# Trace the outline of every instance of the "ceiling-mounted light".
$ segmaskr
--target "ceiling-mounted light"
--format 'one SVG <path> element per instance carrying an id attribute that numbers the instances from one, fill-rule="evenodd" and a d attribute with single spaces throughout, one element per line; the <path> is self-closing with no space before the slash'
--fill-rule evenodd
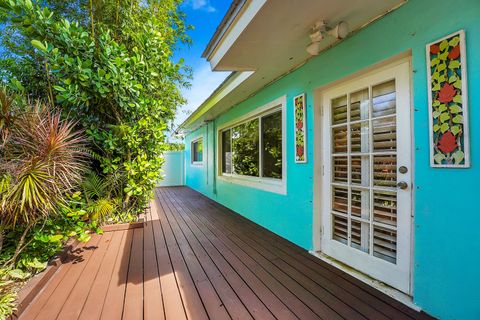
<path id="1" fill-rule="evenodd" d="M 307 46 L 306 50 L 310 55 L 315 56 L 319 54 L 321 50 L 321 43 L 319 42 L 312 42 L 311 44 Z"/>
<path id="2" fill-rule="evenodd" d="M 327 29 L 326 23 L 323 21 L 318 21 L 320 22 L 316 22 L 312 28 L 312 33 L 309 35 L 312 42 L 319 42 L 323 40 L 325 36 L 325 33 Z"/>
<path id="3" fill-rule="evenodd" d="M 328 31 L 328 34 L 337 39 L 343 39 L 348 35 L 349 31 L 349 26 L 347 22 L 341 21 L 335 27 Z"/>
<path id="4" fill-rule="evenodd" d="M 349 28 L 348 23 L 343 21 L 339 22 L 336 26 L 332 28 L 328 28 L 324 21 L 316 22 L 312 28 L 312 32 L 309 36 L 311 40 L 311 44 L 307 46 L 306 50 L 309 54 L 314 56 L 319 54 L 321 47 L 320 42 L 325 39 L 325 37 L 329 36 L 333 37 L 337 39 L 343 39 L 347 36 L 349 32 Z"/>

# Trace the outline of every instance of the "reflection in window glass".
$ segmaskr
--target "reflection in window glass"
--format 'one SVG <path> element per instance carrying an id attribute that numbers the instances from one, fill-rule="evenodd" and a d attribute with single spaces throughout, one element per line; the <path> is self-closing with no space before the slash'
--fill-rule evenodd
<path id="1" fill-rule="evenodd" d="M 281 111 L 262 117 L 262 141 L 263 149 L 262 147 L 263 165 L 263 177 L 282 179 L 282 122 Z"/>
<path id="2" fill-rule="evenodd" d="M 258 118 L 244 123 L 232 128 L 232 132 L 233 170 L 235 174 L 259 177 L 259 120 Z"/>
<path id="3" fill-rule="evenodd" d="M 193 142 L 192 147 L 192 156 L 193 154 L 192 162 L 202 162 L 203 160 L 203 143 L 202 139 Z"/>
<path id="4" fill-rule="evenodd" d="M 232 160 L 231 139 L 231 130 L 229 129 L 223 132 L 222 133 L 221 141 L 222 143 L 222 172 L 224 173 L 228 173 L 228 174 L 232 173 Z"/>

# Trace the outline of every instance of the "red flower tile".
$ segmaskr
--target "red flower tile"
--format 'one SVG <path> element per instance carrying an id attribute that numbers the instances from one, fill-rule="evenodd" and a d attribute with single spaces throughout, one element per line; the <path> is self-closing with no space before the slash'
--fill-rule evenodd
<path id="1" fill-rule="evenodd" d="M 430 46 L 430 50 L 431 54 L 438 54 L 440 51 L 440 49 L 438 45 L 435 44 Z"/>
<path id="2" fill-rule="evenodd" d="M 438 100 L 442 103 L 447 103 L 451 102 L 456 95 L 457 93 L 453 85 L 451 85 L 447 83 L 440 89 Z"/>
<path id="3" fill-rule="evenodd" d="M 453 152 L 458 146 L 456 139 L 452 132 L 449 131 L 444 134 L 443 135 L 439 141 L 437 147 L 438 145 L 439 150 L 447 154 Z"/>
<path id="4" fill-rule="evenodd" d="M 304 154 L 304 148 L 301 146 L 297 146 L 297 155 L 298 157 L 302 157 Z"/>
<path id="5" fill-rule="evenodd" d="M 457 46 L 453 48 L 450 52 L 448 56 L 449 59 L 454 60 L 459 58 L 460 54 L 460 47 L 458 44 Z"/>

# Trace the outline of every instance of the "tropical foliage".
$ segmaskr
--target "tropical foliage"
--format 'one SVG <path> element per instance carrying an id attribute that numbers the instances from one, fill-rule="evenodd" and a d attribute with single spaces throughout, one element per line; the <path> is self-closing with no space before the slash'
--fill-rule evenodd
<path id="1" fill-rule="evenodd" d="M 61 248 L 64 240 L 73 235 L 80 241 L 89 241 L 88 230 L 97 230 L 97 222 L 85 215 L 72 214 L 72 210 L 65 209 L 73 207 L 70 195 L 75 190 L 82 179 L 82 174 L 87 166 L 87 154 L 83 151 L 86 145 L 86 139 L 83 133 L 75 128 L 75 122 L 63 119 L 59 112 L 40 103 L 32 105 L 27 103 L 22 99 L 8 94 L 6 90 L 2 88 L 0 95 L 2 115 L 0 131 L 0 294 L 0 318 L 9 313 L 14 305 L 16 286 L 30 275 L 45 268 L 47 260 Z"/>
<path id="2" fill-rule="evenodd" d="M 0 90 L 0 262 L 4 276 L 0 275 L 0 317 L 12 310 L 11 288 L 3 289 L 1 281 L 15 281 L 9 271 L 18 269 L 30 274 L 44 268 L 48 259 L 59 250 L 68 238 L 74 236 L 81 241 L 88 241 L 90 231 L 101 232 L 98 227 L 103 224 L 135 220 L 138 213 L 143 211 L 160 176 L 163 150 L 182 149 L 180 144 L 166 144 L 165 132 L 171 125 L 177 106 L 184 103 L 179 88 L 187 85 L 189 70 L 179 61 L 174 63 L 172 57 L 177 43 L 187 41 L 183 14 L 177 10 L 180 0 L 80 0 L 70 1 L 48 0 L 0 0 L 0 22 L 3 26 L 0 42 L 0 83 L 9 88 Z"/>
<path id="3" fill-rule="evenodd" d="M 184 84 L 181 64 L 171 62 L 172 49 L 176 42 L 183 39 L 184 26 L 180 15 L 175 12 L 176 1 L 149 1 L 147 6 L 140 1 L 98 1 L 88 4 L 90 18 L 83 22 L 74 22 L 59 16 L 47 7 L 42 7 L 27 0 L 4 1 L 4 6 L 8 9 L 11 26 L 21 34 L 23 39 L 30 39 L 30 45 L 24 42 L 22 47 L 29 48 L 29 54 L 21 58 L 30 62 L 36 61 L 34 75 L 43 74 L 44 87 L 27 93 L 31 95 L 40 94 L 60 106 L 85 129 L 97 158 L 100 169 L 103 174 L 121 173 L 118 186 L 123 209 L 135 213 L 143 210 L 157 181 L 162 163 L 164 133 L 175 113 L 175 107 L 183 102 L 178 87 Z"/>

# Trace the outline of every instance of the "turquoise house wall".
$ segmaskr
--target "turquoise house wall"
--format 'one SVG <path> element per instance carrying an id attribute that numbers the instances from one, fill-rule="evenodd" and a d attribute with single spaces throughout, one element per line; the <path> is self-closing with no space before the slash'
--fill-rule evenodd
<path id="1" fill-rule="evenodd" d="M 480 278 L 477 271 L 480 261 L 480 208 L 474 200 L 478 198 L 478 182 L 480 178 L 479 154 L 480 130 L 474 124 L 480 120 L 480 0 L 443 1 L 433 0 L 411 0 L 402 7 L 313 59 L 300 68 L 272 84 L 208 124 L 187 136 L 187 185 L 201 192 L 237 212 L 307 249 L 312 249 L 313 206 L 313 181 L 314 167 L 312 151 L 315 143 L 313 132 L 313 94 L 315 89 L 333 82 L 401 53 L 410 52 L 412 57 L 414 156 L 414 221 L 413 298 L 415 303 L 427 312 L 442 319 L 480 319 Z M 208 135 L 209 147 L 213 147 L 214 127 L 238 117 L 283 95 L 287 95 L 287 195 L 280 195 L 238 185 L 217 181 L 216 194 L 213 188 L 213 150 L 208 150 L 209 162 L 200 168 L 189 166 L 189 142 L 199 134 Z M 470 130 L 471 154 L 471 169 L 449 169 L 429 168 L 429 137 L 425 45 L 460 29 L 465 29 L 467 45 Z M 294 164 L 293 157 L 292 98 L 303 91 L 307 94 L 308 164 Z"/>

